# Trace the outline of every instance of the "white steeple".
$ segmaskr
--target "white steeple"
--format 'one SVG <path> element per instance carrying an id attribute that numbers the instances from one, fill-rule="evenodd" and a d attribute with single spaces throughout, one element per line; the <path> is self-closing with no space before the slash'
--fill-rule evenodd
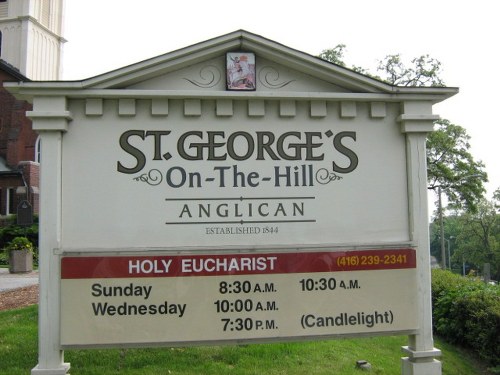
<path id="1" fill-rule="evenodd" d="M 63 22 L 64 0 L 0 0 L 0 58 L 17 68 L 24 75 L 33 80 L 59 80 L 61 75 L 62 46 L 65 40 L 62 36 L 63 30 Z"/>

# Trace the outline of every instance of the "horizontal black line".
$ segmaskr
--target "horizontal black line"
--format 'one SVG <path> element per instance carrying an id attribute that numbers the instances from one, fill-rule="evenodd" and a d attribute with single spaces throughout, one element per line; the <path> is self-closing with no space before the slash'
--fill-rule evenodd
<path id="1" fill-rule="evenodd" d="M 233 201 L 254 200 L 290 200 L 294 199 L 296 200 L 300 199 L 304 200 L 309 199 L 315 199 L 315 197 L 240 197 L 236 198 L 232 197 L 221 197 L 219 198 L 209 197 L 207 198 L 166 198 L 165 201 L 218 201 L 216 200 L 223 201 L 228 201 L 235 200 Z"/>
<path id="2" fill-rule="evenodd" d="M 229 221 L 210 221 L 202 222 L 166 222 L 165 225 L 204 225 L 211 224 L 209 225 L 218 224 L 256 224 L 261 223 L 259 224 L 272 223 L 312 223 L 316 222 L 315 218 L 310 220 L 251 220 Z"/>

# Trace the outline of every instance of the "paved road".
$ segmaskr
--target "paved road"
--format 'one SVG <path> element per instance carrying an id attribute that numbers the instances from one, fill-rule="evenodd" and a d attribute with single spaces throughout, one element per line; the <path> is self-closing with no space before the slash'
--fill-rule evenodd
<path id="1" fill-rule="evenodd" d="M 24 273 L 10 274 L 8 268 L 0 268 L 0 292 L 24 287 L 33 285 L 38 284 L 39 280 L 38 275 L 38 271 L 34 271 L 29 273 Z"/>

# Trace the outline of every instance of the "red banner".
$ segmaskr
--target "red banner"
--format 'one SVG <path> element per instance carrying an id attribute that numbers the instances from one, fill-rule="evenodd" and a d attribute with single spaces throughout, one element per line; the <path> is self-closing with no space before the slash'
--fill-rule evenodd
<path id="1" fill-rule="evenodd" d="M 416 255 L 414 249 L 404 248 L 405 249 L 317 252 L 283 253 L 247 253 L 203 255 L 146 256 L 113 256 L 91 257 L 63 257 L 61 262 L 61 279 L 67 279 L 151 277 L 173 277 L 272 274 L 305 273 L 345 271 L 399 269 L 416 268 Z"/>

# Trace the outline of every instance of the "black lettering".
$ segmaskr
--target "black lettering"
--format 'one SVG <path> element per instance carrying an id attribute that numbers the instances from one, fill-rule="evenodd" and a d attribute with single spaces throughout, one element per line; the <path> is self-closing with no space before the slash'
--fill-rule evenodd
<path id="1" fill-rule="evenodd" d="M 93 284 L 91 288 L 92 290 L 92 296 L 97 297 L 101 296 L 102 295 L 101 284 L 97 283 L 95 284 Z"/>
<path id="2" fill-rule="evenodd" d="M 239 131 L 231 134 L 228 139 L 227 144 L 227 150 L 230 157 L 234 160 L 246 160 L 250 158 L 254 152 L 255 144 L 253 138 L 248 132 Z M 245 154 L 241 156 L 236 154 L 234 145 L 235 139 L 240 136 L 246 139 L 247 146 L 247 150 Z"/>
<path id="3" fill-rule="evenodd" d="M 257 160 L 265 160 L 264 151 L 269 155 L 272 160 L 279 160 L 279 158 L 271 148 L 271 145 L 274 143 L 275 139 L 274 133 L 265 131 L 266 132 L 257 132 L 257 142 L 258 146 L 257 155 Z M 266 137 L 267 141 L 264 141 Z"/>
<path id="4" fill-rule="evenodd" d="M 169 186 L 174 188 L 178 188 L 182 186 L 186 183 L 187 175 L 185 170 L 181 167 L 172 167 L 167 171 L 166 176 L 166 181 Z M 172 176 L 172 175 L 174 172 L 178 172 L 177 181 L 179 182 L 175 183 Z"/>
<path id="5" fill-rule="evenodd" d="M 298 138 L 300 141 L 301 133 L 299 132 L 287 132 L 283 134 L 278 138 L 277 147 L 277 149 L 278 153 L 282 159 L 287 160 L 299 160 L 301 159 L 300 150 L 300 145 L 298 144 L 290 144 L 288 148 L 295 148 L 295 154 L 293 155 L 288 155 L 285 150 L 284 147 L 285 139 L 290 136 L 294 136 Z M 298 148 L 298 153 L 297 151 Z"/>
<path id="6" fill-rule="evenodd" d="M 154 138 L 154 156 L 153 160 L 162 160 L 161 145 L 161 136 L 170 134 L 172 132 L 168 131 L 150 131 L 152 130 L 145 132 L 145 137 L 151 136 L 151 134 Z"/>
<path id="7" fill-rule="evenodd" d="M 334 148 L 342 154 L 346 156 L 350 161 L 349 165 L 345 168 L 340 167 L 333 161 L 333 171 L 339 173 L 349 173 L 353 171 L 357 168 L 358 164 L 358 159 L 357 155 L 353 151 L 342 144 L 342 139 L 346 137 L 352 138 L 356 142 L 356 132 L 350 132 L 344 131 L 346 132 L 341 132 L 337 134 L 334 138 L 333 142 Z"/>
<path id="8" fill-rule="evenodd" d="M 208 147 L 209 151 L 207 160 L 212 161 L 216 161 L 225 160 L 227 159 L 227 155 L 225 152 L 223 155 L 217 156 L 215 154 L 215 148 L 223 147 L 226 143 L 216 143 L 215 141 L 215 137 L 217 136 L 222 137 L 223 140 L 226 134 L 222 131 L 209 131 L 207 132 L 208 136 Z"/>
<path id="9" fill-rule="evenodd" d="M 136 164 L 133 168 L 128 168 L 124 166 L 119 161 L 117 164 L 117 168 L 118 172 L 128 174 L 132 174 L 137 173 L 143 169 L 146 163 L 146 158 L 144 154 L 140 150 L 133 146 L 129 142 L 129 138 L 132 136 L 137 136 L 144 140 L 145 136 L 144 131 L 138 130 L 130 130 L 123 133 L 120 137 L 119 143 L 121 147 L 124 151 L 128 153 L 136 159 Z"/>
<path id="10" fill-rule="evenodd" d="M 182 134 L 179 138 L 177 144 L 177 148 L 179 156 L 186 160 L 203 160 L 203 155 L 202 148 L 203 144 L 195 143 L 190 144 L 189 149 L 195 148 L 197 150 L 194 156 L 188 154 L 185 149 L 185 145 L 186 139 L 190 136 L 196 136 L 201 138 L 203 134 L 201 131 L 192 131 Z"/>
<path id="11" fill-rule="evenodd" d="M 106 303 L 92 303 L 92 305 L 94 313 L 95 316 L 100 315 L 105 315 L 106 313 L 108 304 Z"/>
<path id="12" fill-rule="evenodd" d="M 306 145 L 305 143 L 306 151 L 306 160 L 324 160 L 324 154 L 319 154 L 321 155 L 315 156 L 313 154 L 313 149 L 318 148 L 322 146 L 322 143 L 313 143 L 313 137 L 319 137 L 319 139 L 322 139 L 322 133 L 320 132 L 307 132 L 305 133 L 306 137 Z"/>

